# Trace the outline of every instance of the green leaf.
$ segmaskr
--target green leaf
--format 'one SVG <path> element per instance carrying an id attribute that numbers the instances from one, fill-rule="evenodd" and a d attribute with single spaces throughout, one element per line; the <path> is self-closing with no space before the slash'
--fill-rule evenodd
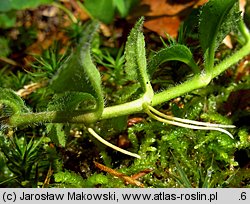
<path id="1" fill-rule="evenodd" d="M 85 0 L 84 2 L 84 6 L 90 14 L 93 17 L 107 24 L 111 23 L 114 17 L 115 9 L 113 2 L 113 0 Z"/>
<path id="2" fill-rule="evenodd" d="M 34 8 L 39 6 L 39 5 L 52 3 L 54 1 L 52 0 L 29 0 L 25 1 L 17 0 L 1 0 L 0 3 L 0 12 L 6 12 L 12 10 L 20 10 L 30 8 Z"/>
<path id="3" fill-rule="evenodd" d="M 64 125 L 60 123 L 61 124 L 54 124 L 50 123 L 52 124 L 47 124 L 46 127 L 48 134 L 48 136 L 52 141 L 53 142 L 58 146 L 61 145 L 63 147 L 65 147 L 66 143 L 66 136 L 64 128 Z"/>
<path id="4" fill-rule="evenodd" d="M 145 50 L 145 46 L 144 37 L 142 31 L 141 31 L 144 19 L 145 18 L 140 18 L 137 22 L 134 27 L 131 31 L 125 46 L 125 58 L 126 62 L 125 67 L 125 71 L 128 76 L 129 79 L 134 80 L 139 80 L 139 81 L 144 92 L 151 91 L 150 88 L 151 87 L 150 82 L 147 71 L 147 66 Z"/>
<path id="5" fill-rule="evenodd" d="M 67 91 L 85 92 L 92 93 L 96 91 L 93 88 L 90 80 L 92 80 L 92 76 L 100 83 L 100 75 L 93 63 L 91 59 L 90 52 L 90 45 L 93 37 L 98 27 L 97 21 L 93 21 L 86 25 L 85 24 L 84 33 L 77 47 L 72 51 L 70 55 L 64 63 L 59 68 L 58 72 L 53 78 L 51 82 L 51 87 L 55 92 L 60 93 Z M 94 72 L 92 75 L 90 72 Z"/>
<path id="6" fill-rule="evenodd" d="M 0 13 L 0 27 L 3 28 L 9 28 L 14 26 L 16 21 L 16 16 L 15 12 L 11 11 L 10 12 L 2 13 Z"/>
<path id="7" fill-rule="evenodd" d="M 140 2 L 137 0 L 113 0 L 114 5 L 116 6 L 119 12 L 121 17 L 124 18 L 128 15 L 131 8 L 138 3 Z"/>
<path id="8" fill-rule="evenodd" d="M 136 84 L 131 84 L 127 86 L 122 87 L 122 89 L 118 90 L 117 93 L 119 96 L 119 98 L 118 103 L 120 104 L 124 103 L 128 101 L 134 97 L 135 97 L 136 94 L 140 88 L 140 84 L 138 83 L 134 83 Z"/>
<path id="9" fill-rule="evenodd" d="M 172 154 L 176 167 L 176 168 L 180 176 L 180 178 L 178 178 L 176 177 L 181 185 L 183 185 L 183 187 L 188 188 L 192 188 L 192 186 L 186 174 L 183 170 L 180 164 L 177 159 L 172 152 L 170 153 Z"/>
<path id="10" fill-rule="evenodd" d="M 201 8 L 199 7 L 200 8 L 193 9 L 186 19 L 185 19 L 183 23 L 179 29 L 178 38 L 178 43 L 182 44 L 186 44 L 188 43 L 187 40 L 192 39 L 195 41 L 199 39 L 198 34 L 199 17 Z"/>
<path id="11" fill-rule="evenodd" d="M 12 0 L 11 3 L 12 10 L 13 9 L 19 10 L 24 9 L 31 8 L 35 8 L 39 6 L 44 4 L 48 4 L 53 2 L 53 0 L 30 0 L 26 1 L 16 0 Z"/>
<path id="12" fill-rule="evenodd" d="M 16 21 L 16 17 L 15 10 L 21 10 L 31 8 L 35 8 L 41 5 L 45 4 L 49 4 L 53 2 L 53 0 L 29 0 L 25 1 L 19 0 L 1 0 L 0 3 L 0 27 L 5 28 L 9 28 L 14 26 Z M 4 13 L 1 13 L 2 12 Z"/>
<path id="13" fill-rule="evenodd" d="M 157 52 L 150 60 L 148 66 L 148 71 L 150 75 L 151 76 L 160 65 L 165 62 L 174 60 L 176 61 L 180 61 L 190 66 L 195 74 L 199 73 L 199 68 L 195 62 L 192 54 L 188 47 L 178 44 L 176 44 L 169 47 L 164 48 Z"/>
<path id="14" fill-rule="evenodd" d="M 72 92 L 68 91 L 64 93 L 55 94 L 53 97 L 51 102 L 49 102 L 48 106 L 48 110 L 51 111 L 59 111 L 74 110 L 78 109 L 83 110 L 87 110 L 94 109 L 95 105 L 95 99 L 91 94 L 79 92 Z"/>
<path id="15" fill-rule="evenodd" d="M 93 21 L 85 26 L 84 33 L 79 44 L 66 61 L 59 69 L 58 72 L 51 82 L 51 88 L 57 93 L 73 92 L 74 96 L 74 102 L 70 103 L 78 103 L 81 96 L 83 100 L 86 99 L 90 99 L 90 95 L 95 99 L 96 105 L 94 113 L 96 118 L 99 118 L 103 111 L 104 103 L 102 94 L 101 81 L 100 73 L 99 72 L 93 63 L 91 58 L 90 51 L 91 42 L 96 31 L 98 27 L 97 21 Z M 77 94 L 76 92 L 80 92 L 82 94 Z M 63 105 L 68 107 L 71 105 Z"/>
<path id="16" fill-rule="evenodd" d="M 199 29 L 199 35 L 200 43 L 204 53 L 205 68 L 209 70 L 214 66 L 214 55 L 216 50 L 221 42 L 229 32 L 236 28 L 239 20 L 240 20 L 239 5 L 237 0 L 211 0 L 202 7 L 201 11 Z"/>
<path id="17" fill-rule="evenodd" d="M 0 117 L 8 117 L 15 114 L 19 114 L 23 112 L 28 112 L 29 110 L 25 105 L 23 100 L 13 91 L 9 89 L 0 88 Z"/>
<path id="18" fill-rule="evenodd" d="M 121 16 L 122 17 L 126 17 L 128 13 L 128 10 L 125 4 L 125 1 L 123 0 L 114 0 L 113 2 L 114 4 L 117 8 Z"/>
<path id="19" fill-rule="evenodd" d="M 11 52 L 11 50 L 9 46 L 9 42 L 7 38 L 1 37 L 0 38 L 0 57 L 7 57 Z"/>
<path id="20" fill-rule="evenodd" d="M 57 111 L 78 110 L 89 110 L 94 109 L 95 105 L 95 100 L 92 95 L 88 94 L 89 93 L 75 92 L 69 92 L 68 90 L 68 92 L 56 94 L 53 96 L 52 100 L 48 105 L 48 111 Z M 48 133 L 48 136 L 57 146 L 60 145 L 65 148 L 66 142 L 66 138 L 69 132 L 69 126 L 64 127 L 66 126 L 63 124 L 60 123 L 56 124 L 48 124 L 46 125 L 46 129 Z"/>
<path id="21" fill-rule="evenodd" d="M 91 94 L 79 92 L 72 92 L 68 91 L 68 92 L 56 94 L 53 97 L 51 102 L 49 102 L 48 107 L 48 111 L 61 111 L 74 110 L 89 111 L 94 110 L 95 106 L 95 99 Z M 48 133 L 48 137 L 57 145 L 61 145 L 61 146 L 65 147 L 66 143 L 66 136 L 68 133 L 68 129 L 65 130 L 64 125 L 62 124 L 47 124 L 46 127 Z"/>
<path id="22" fill-rule="evenodd" d="M 206 176 L 202 185 L 202 188 L 210 188 L 211 186 L 210 187 L 211 183 L 211 180 L 212 174 L 214 170 L 212 166 L 211 166 L 207 169 L 207 173 Z"/>
<path id="23" fill-rule="evenodd" d="M 11 0 L 1 0 L 0 5 L 0 12 L 5 12 L 10 11 L 12 7 L 11 2 Z"/>

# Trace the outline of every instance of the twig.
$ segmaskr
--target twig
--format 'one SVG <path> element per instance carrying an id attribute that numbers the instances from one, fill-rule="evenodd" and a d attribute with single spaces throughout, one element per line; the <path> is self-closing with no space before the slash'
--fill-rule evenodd
<path id="1" fill-rule="evenodd" d="M 145 186 L 140 182 L 138 181 L 134 178 L 138 178 L 146 174 L 147 173 L 141 174 L 140 175 L 140 176 L 136 174 L 136 176 L 131 176 L 131 177 L 117 171 L 106 166 L 94 161 L 95 166 L 101 170 L 111 174 L 112 175 L 121 179 L 125 181 L 127 183 L 125 184 L 130 184 L 135 185 L 142 188 Z"/>

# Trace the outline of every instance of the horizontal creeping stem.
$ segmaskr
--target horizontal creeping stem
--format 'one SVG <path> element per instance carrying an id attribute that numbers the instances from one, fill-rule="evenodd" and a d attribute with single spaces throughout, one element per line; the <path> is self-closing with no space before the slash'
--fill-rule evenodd
<path id="1" fill-rule="evenodd" d="M 237 51 L 232 55 L 221 62 L 212 69 L 212 73 L 207 75 L 208 74 L 197 75 L 188 81 L 184 82 L 184 83 L 166 90 L 155 95 L 152 102 L 152 106 L 154 106 L 163 103 L 176 97 L 180 96 L 193 90 L 198 89 L 204 87 L 209 84 L 212 79 L 216 77 L 222 73 L 231 66 L 235 64 L 245 56 L 249 54 L 250 52 L 250 41 L 248 41 L 245 46 L 244 46 L 239 50 Z"/>
<path id="2" fill-rule="evenodd" d="M 214 67 L 212 73 L 205 73 L 198 75 L 196 75 L 191 79 L 175 87 L 170 88 L 154 95 L 152 101 L 151 105 L 154 106 L 165 102 L 194 90 L 204 87 L 209 84 L 212 79 L 216 77 L 223 72 L 229 67 L 236 63 L 245 56 L 250 53 L 250 41 L 248 41 L 243 47 Z M 7 119 L 0 121 L 14 127 L 32 124 L 48 122 L 59 123 L 90 123 L 95 122 L 92 118 L 92 114 L 79 111 L 50 111 L 52 112 L 29 113 L 22 114 L 18 114 L 14 115 Z M 143 108 L 144 98 L 139 98 L 139 99 L 119 105 L 104 108 L 102 115 L 100 119 L 101 120 L 142 112 Z"/>
<path id="3" fill-rule="evenodd" d="M 35 113 L 30 113 L 16 114 L 8 118 L 1 121 L 0 122 L 4 124 L 7 124 L 13 127 L 23 126 L 32 124 L 41 123 L 88 123 L 92 123 L 97 122 L 94 120 L 94 116 L 92 113 L 88 113 L 77 110 L 73 110 L 75 111 L 51 111 Z M 143 111 L 142 106 L 142 105 L 144 101 L 141 99 L 137 99 L 137 100 L 120 105 L 105 108 L 103 112 L 103 116 L 99 120 L 112 118 L 139 112 Z"/>

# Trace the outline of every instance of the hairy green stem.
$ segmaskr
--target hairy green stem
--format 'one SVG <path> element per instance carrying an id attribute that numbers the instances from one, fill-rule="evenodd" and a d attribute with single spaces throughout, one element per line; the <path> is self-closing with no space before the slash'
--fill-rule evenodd
<path id="1" fill-rule="evenodd" d="M 217 77 L 219 75 L 231 66 L 235 64 L 244 57 L 250 53 L 250 40 L 249 40 L 245 43 L 247 44 L 241 48 L 241 49 L 237 51 L 229 57 L 221 62 L 213 68 L 212 78 Z M 248 35 L 249 37 L 247 38 L 250 39 L 250 36 L 250 35 Z"/>
<path id="2" fill-rule="evenodd" d="M 81 123 L 90 124 L 96 122 L 96 114 L 94 113 L 86 113 L 86 111 L 83 111 L 76 110 L 72 111 L 53 111 L 34 113 L 25 113 L 20 115 L 16 114 L 7 119 L 3 120 L 2 122 L 11 126 L 23 126 L 31 124 L 42 123 L 49 123 L 47 122 L 56 123 Z"/>
<path id="3" fill-rule="evenodd" d="M 151 105 L 154 106 L 165 102 L 194 90 L 204 87 L 209 84 L 212 78 L 216 77 L 223 72 L 228 68 L 250 53 L 250 40 L 243 47 L 214 67 L 212 74 L 208 76 L 205 72 L 199 75 L 196 75 L 191 79 L 183 83 L 154 95 Z M 94 122 L 94 118 L 93 113 L 88 113 L 79 111 L 60 111 L 58 112 L 54 111 L 50 112 L 32 113 L 27 113 L 19 115 L 14 115 L 10 117 L 7 121 L 1 121 L 11 126 L 20 126 L 38 123 L 50 122 L 57 123 L 89 123 Z M 143 110 L 143 104 L 145 101 L 144 97 L 127 103 L 104 108 L 103 112 L 100 119 L 101 120 L 142 112 Z"/>
<path id="4" fill-rule="evenodd" d="M 155 95 L 152 101 L 152 106 L 154 106 L 160 104 L 177 97 L 187 93 L 193 90 L 204 87 L 209 84 L 210 80 L 211 82 L 211 77 L 208 77 L 205 73 L 203 74 L 197 75 L 195 76 L 191 79 L 185 82 L 174 87 L 172 87 Z"/>
<path id="5" fill-rule="evenodd" d="M 239 23 L 239 29 L 244 38 L 246 42 L 249 42 L 250 41 L 250 37 L 248 28 L 247 28 L 245 23 L 244 22 L 242 18 Z"/>
<path id="6" fill-rule="evenodd" d="M 95 122 L 95 114 L 83 112 L 76 110 L 74 111 L 55 111 L 35 113 L 30 113 L 18 114 L 11 116 L 8 120 L 2 122 L 8 124 L 11 126 L 20 126 L 38 123 L 44 123 L 48 122 L 57 123 L 91 123 Z M 145 101 L 141 98 L 124 104 L 113 106 L 105 108 L 102 115 L 101 120 L 106 119 L 117 117 L 134 113 L 141 112 L 143 109 L 142 105 Z"/>
<path id="7" fill-rule="evenodd" d="M 250 41 L 248 41 L 247 44 L 233 54 L 232 55 L 221 62 L 213 68 L 213 73 L 212 71 L 211 76 L 209 75 L 203 74 L 194 76 L 193 78 L 175 87 L 173 87 L 155 95 L 153 99 L 152 104 L 154 106 L 165 102 L 174 98 L 182 95 L 196 89 L 204 87 L 209 84 L 212 78 L 215 78 L 231 66 L 238 62 L 242 58 L 250 53 Z"/>

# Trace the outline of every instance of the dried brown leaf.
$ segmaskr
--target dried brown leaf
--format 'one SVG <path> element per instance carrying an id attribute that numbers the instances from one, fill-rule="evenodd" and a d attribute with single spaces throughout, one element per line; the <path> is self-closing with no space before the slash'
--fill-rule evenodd
<path id="1" fill-rule="evenodd" d="M 163 37 L 166 37 L 166 33 L 173 37 L 176 37 L 177 35 L 180 24 L 185 17 L 186 16 L 187 16 L 194 7 L 198 7 L 208 1 L 206 0 L 188 0 L 190 1 L 179 0 L 173 1 L 175 0 L 142 0 L 141 3 L 140 7 L 137 8 L 139 15 L 140 15 L 146 16 L 146 21 L 144 25 L 146 28 L 157 33 Z"/>

